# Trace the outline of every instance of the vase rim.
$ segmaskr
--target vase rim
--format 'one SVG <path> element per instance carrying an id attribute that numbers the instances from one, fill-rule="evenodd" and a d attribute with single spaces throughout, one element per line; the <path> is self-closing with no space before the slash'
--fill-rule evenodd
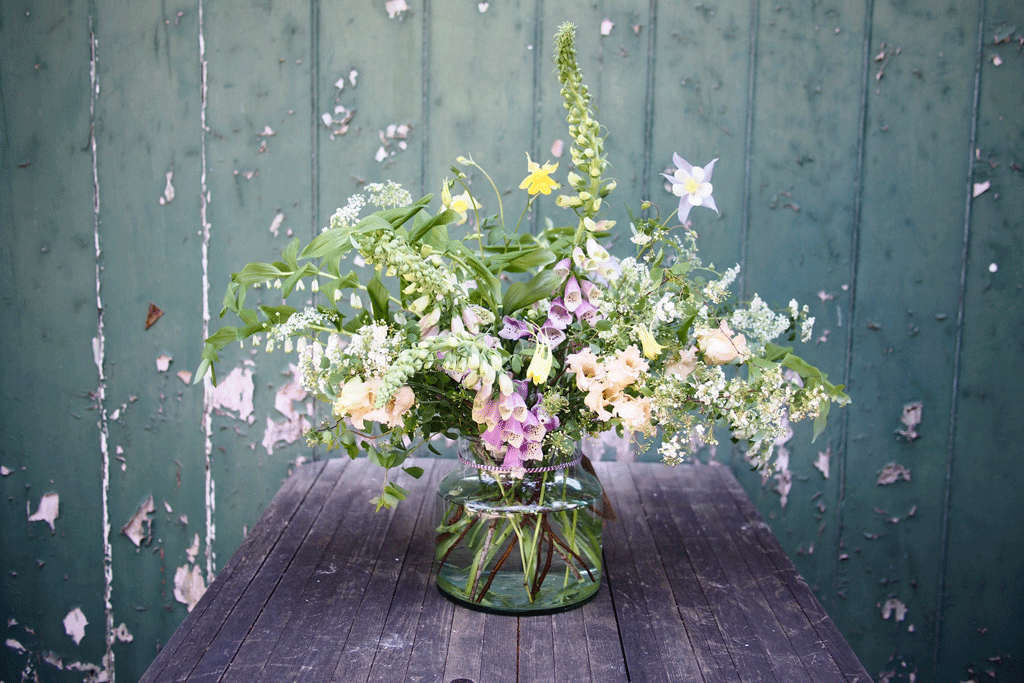
<path id="1" fill-rule="evenodd" d="M 458 458 L 464 464 L 480 470 L 502 474 L 512 473 L 517 474 L 530 474 L 550 472 L 576 466 L 581 462 L 583 455 L 582 450 L 578 444 L 573 458 L 565 462 L 541 467 L 509 467 L 482 463 L 464 456 L 462 447 L 457 449 Z M 461 439 L 471 444 L 476 444 L 482 440 L 478 437 L 472 437 L 463 435 Z M 470 451 L 475 451 L 472 445 Z"/>

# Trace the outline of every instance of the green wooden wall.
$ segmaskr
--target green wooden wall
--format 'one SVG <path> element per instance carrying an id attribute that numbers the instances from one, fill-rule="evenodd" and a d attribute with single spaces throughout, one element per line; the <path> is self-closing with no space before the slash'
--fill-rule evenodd
<path id="1" fill-rule="evenodd" d="M 270 258 L 294 235 L 309 239 L 362 183 L 392 178 L 414 191 L 434 191 L 457 155 L 469 154 L 490 169 L 500 189 L 513 189 L 525 173 L 524 150 L 543 162 L 565 134 L 549 38 L 564 19 L 578 24 L 582 65 L 606 126 L 620 201 L 646 197 L 671 210 L 659 176 L 674 151 L 699 164 L 718 156 L 714 182 L 721 215 L 693 214 L 706 256 L 719 265 L 743 264 L 742 291 L 784 305 L 792 296 L 811 305 L 819 334 L 807 354 L 847 387 L 854 400 L 813 447 L 804 428 L 789 442 L 789 478 L 762 482 L 725 446 L 712 456 L 730 462 L 810 585 L 877 681 L 1024 680 L 1024 500 L 1019 493 L 1024 416 L 1017 390 L 1024 380 L 1024 125 L 1024 6 L 1017 0 L 716 0 L 677 2 L 521 0 L 166 0 L 125 4 L 103 0 L 3 0 L 0 18 L 0 510 L 1 681 L 137 680 L 186 613 L 186 605 L 225 563 L 295 463 L 315 456 L 296 435 L 317 410 L 290 385 L 288 358 L 236 349 L 226 361 L 221 389 L 190 386 L 179 373 L 196 369 L 204 333 L 214 328 L 227 274 L 249 260 Z M 150 305 L 164 312 L 147 330 Z"/>

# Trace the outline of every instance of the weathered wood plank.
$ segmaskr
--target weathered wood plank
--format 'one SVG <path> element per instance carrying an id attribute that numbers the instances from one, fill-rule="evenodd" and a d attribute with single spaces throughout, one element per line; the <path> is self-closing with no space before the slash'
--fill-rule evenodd
<path id="1" fill-rule="evenodd" d="M 715 467 L 719 481 L 731 494 L 732 502 L 742 514 L 745 533 L 749 533 L 758 539 L 765 559 L 771 561 L 771 570 L 765 565 L 761 571 L 772 571 L 786 586 L 805 616 L 809 624 L 838 667 L 851 683 L 866 683 L 870 678 L 816 598 L 807 583 L 798 573 L 767 525 L 762 519 L 748 496 L 733 476 L 722 467 Z"/>
<path id="2" fill-rule="evenodd" d="M 333 486 L 336 474 L 342 465 L 332 461 L 325 466 L 306 495 L 299 495 L 299 491 L 291 492 L 281 500 L 281 505 L 269 519 L 270 524 L 262 525 L 259 533 L 252 533 L 252 542 L 246 541 L 221 573 L 224 581 L 210 601 L 209 607 L 196 618 L 196 623 L 185 638 L 181 641 L 177 650 L 180 654 L 169 661 L 161 678 L 165 680 L 185 680 L 204 658 L 219 633 L 232 621 L 238 624 L 253 623 L 259 611 L 255 603 L 247 609 L 236 609 L 239 601 L 245 593 L 269 595 L 270 586 L 278 581 L 314 522 L 324 502 L 325 490 Z M 240 643 L 229 643 L 221 645 L 228 657 Z M 226 667 L 228 660 L 222 659 L 222 667 Z M 327 477 L 321 476 L 325 469 L 328 473 Z"/>
<path id="3" fill-rule="evenodd" d="M 300 540 L 305 533 L 302 527 L 309 528 L 322 503 L 317 484 L 321 489 L 330 484 L 343 467 L 343 461 L 331 461 L 327 463 L 315 463 L 299 469 L 288 479 L 271 502 L 253 531 L 224 567 L 218 577 L 162 650 L 141 679 L 143 683 L 158 680 L 184 680 L 202 655 L 206 645 L 214 636 L 240 596 L 282 539 L 285 530 Z M 321 476 L 328 465 L 332 466 L 326 477 Z M 278 570 L 285 568 L 278 563 Z"/>
<path id="4" fill-rule="evenodd" d="M 659 554 L 664 557 L 675 556 L 675 561 L 665 563 L 665 571 L 673 591 L 678 612 L 690 637 L 690 643 L 704 679 L 710 683 L 724 681 L 734 682 L 739 680 L 721 629 L 687 551 L 682 551 L 691 540 L 682 534 L 673 517 L 673 508 L 689 505 L 687 501 L 678 496 L 669 497 L 662 493 L 662 487 L 676 487 L 675 477 L 688 476 L 688 466 L 659 473 L 669 479 L 665 483 L 652 476 L 651 470 L 638 468 L 634 479 L 643 501 L 643 509 L 656 542 Z"/>
<path id="5" fill-rule="evenodd" d="M 1024 539 L 1018 521 L 1024 518 L 1024 497 L 1020 493 L 1020 445 L 1024 440 L 1024 422 L 1020 418 L 1020 388 L 1024 383 L 1024 309 L 1020 304 L 1024 282 L 1024 233 L 1020 218 L 1024 213 L 1024 141 L 1022 134 L 1024 63 L 1019 44 L 1024 35 L 1024 4 L 1010 0 L 985 1 L 979 66 L 980 86 L 971 186 L 988 190 L 971 199 L 968 249 L 963 291 L 961 348 L 951 467 L 946 572 L 938 613 L 937 672 L 963 672 L 964 679 L 1024 680 L 1024 649 L 1018 625 L 1024 616 L 1024 595 L 1009 578 L 1024 576 Z"/>
<path id="6" fill-rule="evenodd" d="M 433 515 L 433 501 L 421 483 L 416 485 L 417 493 L 399 505 L 393 515 L 359 604 L 359 609 L 353 619 L 361 628 L 351 630 L 344 644 L 344 651 L 331 680 L 341 683 L 368 680 L 375 661 L 375 653 L 397 650 L 407 652 L 412 648 L 411 631 L 406 639 L 385 633 L 385 628 L 392 615 L 406 620 L 407 625 L 412 626 L 415 613 L 410 610 L 418 605 L 403 604 L 397 600 L 397 591 L 404 586 L 402 579 L 407 572 L 407 563 L 424 563 L 432 559 L 433 552 L 418 556 L 412 554 L 414 532 L 430 538 Z M 437 461 L 424 462 L 428 479 Z M 424 577 L 428 573 L 421 570 L 417 576 Z M 415 544 L 418 550 L 424 550 L 421 544 Z"/>
<path id="7" fill-rule="evenodd" d="M 643 574 L 642 564 L 654 559 L 648 549 L 636 546 L 625 520 L 630 517 L 631 508 L 620 503 L 620 488 L 633 486 L 624 471 L 602 479 L 617 512 L 618 519 L 606 522 L 604 533 L 604 552 L 606 560 L 608 584 L 612 597 L 627 673 L 633 680 L 670 681 L 659 651 L 657 628 L 652 619 L 644 593 L 645 586 L 651 579 Z"/>
<path id="8" fill-rule="evenodd" d="M 97 333 L 97 284 L 92 150 L 90 144 L 90 20 L 91 2 L 41 3 L 4 2 L 0 8 L 0 333 L 0 463 L 10 473 L 0 477 L 0 512 L 2 621 L 9 626 L 5 636 L 21 644 L 25 651 L 4 647 L 0 676 L 8 680 L 33 675 L 45 652 L 101 667 L 105 650 L 103 634 L 104 600 L 102 468 L 99 400 L 100 375 L 91 350 Z M 95 635 L 76 646 L 66 633 L 62 620 L 75 605 L 81 607 Z M 47 492 L 59 495 L 59 515 L 52 530 L 45 520 L 29 522 Z"/>
<path id="9" fill-rule="evenodd" d="M 843 540 L 848 559 L 838 564 L 839 576 L 852 587 L 836 621 L 874 677 L 906 667 L 925 681 L 933 676 L 934 633 L 925 627 L 937 604 L 947 477 L 956 331 L 968 188 L 966 170 L 970 154 L 979 3 L 970 3 L 949 14 L 924 0 L 901 3 L 873 3 L 870 84 L 868 88 L 861 226 L 851 350 L 851 388 L 863 399 L 848 408 L 848 447 L 858 466 L 847 468 Z M 924 420 L 914 441 L 897 436 L 905 405 L 922 401 Z M 911 479 L 879 486 L 879 473 L 894 461 L 911 473 Z M 904 620 L 884 619 L 882 608 L 891 598 L 908 607 Z"/>
<path id="10" fill-rule="evenodd" d="M 705 491 L 716 491 L 715 495 L 706 494 L 714 512 L 723 521 L 722 528 L 732 547 L 732 553 L 739 555 L 763 596 L 764 605 L 777 621 L 777 625 L 785 636 L 807 675 L 812 681 L 824 681 L 838 676 L 838 666 L 812 626 L 824 613 L 820 608 L 816 614 L 807 614 L 798 603 L 792 591 L 784 581 L 759 540 L 755 530 L 758 522 L 751 522 L 742 514 L 725 480 L 733 478 L 724 466 L 714 463 L 710 467 L 698 469 Z"/>
<path id="11" fill-rule="evenodd" d="M 668 473 L 655 471 L 651 475 L 656 476 L 682 540 L 683 547 L 722 634 L 722 639 L 740 679 L 777 681 L 771 670 L 771 666 L 763 644 L 759 641 L 755 625 L 751 624 L 738 596 L 729 583 L 716 552 L 716 540 L 713 526 L 709 529 L 699 507 L 689 501 L 693 486 L 690 478 L 683 476 L 667 482 L 662 478 Z"/>
<path id="12" fill-rule="evenodd" d="M 431 569 L 434 557 L 433 546 L 434 531 L 436 527 L 435 512 L 435 491 L 440 478 L 450 470 L 450 464 L 431 459 L 409 461 L 424 468 L 424 476 L 410 488 L 412 495 L 403 505 L 418 505 L 418 513 L 400 573 L 395 583 L 394 593 L 367 680 L 371 682 L 384 683 L 399 678 L 403 680 L 420 680 L 407 675 L 417 639 L 418 622 L 426 615 L 425 598 L 428 592 L 435 591 Z"/>
<path id="13" fill-rule="evenodd" d="M 323 607 L 323 611 L 311 619 L 309 614 L 300 612 L 297 616 L 302 623 L 296 623 L 289 640 L 278 644 L 283 656 L 298 664 L 299 668 L 283 667 L 274 672 L 269 662 L 262 674 L 263 680 L 329 680 L 344 651 L 346 639 L 351 634 L 360 599 L 370 578 L 377 553 L 381 547 L 394 512 L 375 513 L 367 501 L 380 487 L 379 471 L 365 458 L 358 458 L 350 464 L 359 481 L 351 486 L 344 483 L 332 491 L 327 506 L 332 512 L 335 529 L 313 575 L 308 579 L 304 593 L 304 603 Z"/>
<path id="14" fill-rule="evenodd" d="M 349 462 L 344 472 L 332 472 L 333 485 L 322 489 L 326 500 L 301 547 L 287 567 L 287 576 L 273 588 L 265 607 L 251 627 L 241 635 L 242 641 L 237 653 L 232 656 L 223 677 L 224 681 L 280 680 L 278 666 L 291 670 L 303 663 L 310 634 L 321 622 L 330 601 L 326 595 L 310 595 L 311 586 L 321 586 L 334 563 L 330 553 L 332 540 L 350 513 L 344 495 L 334 495 L 342 486 L 347 491 L 358 491 L 367 479 L 366 471 Z M 242 596 L 243 600 L 257 600 L 259 596 Z"/>
<path id="15" fill-rule="evenodd" d="M 642 579 L 642 589 L 653 631 L 654 639 L 667 681 L 685 680 L 706 681 L 696 658 L 687 625 L 680 617 L 679 598 L 673 592 L 665 568 L 665 555 L 658 546 L 656 536 L 644 513 L 643 500 L 648 497 L 639 493 L 639 480 L 647 479 L 651 466 L 630 465 L 624 472 L 608 477 L 608 490 L 616 509 L 622 511 L 621 520 L 629 539 L 630 551 L 638 574 Z"/>

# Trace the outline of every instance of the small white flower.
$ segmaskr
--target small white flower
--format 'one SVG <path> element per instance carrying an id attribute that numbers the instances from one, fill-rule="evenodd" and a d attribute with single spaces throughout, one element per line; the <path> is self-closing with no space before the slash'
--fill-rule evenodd
<path id="1" fill-rule="evenodd" d="M 703 206 L 718 211 L 712 196 L 713 187 L 710 182 L 714 165 L 718 158 L 714 159 L 703 168 L 692 165 L 677 154 L 673 154 L 673 160 L 677 168 L 672 174 L 661 174 L 672 183 L 672 193 L 680 198 L 678 210 L 679 220 L 685 223 L 689 212 L 694 206 Z"/>

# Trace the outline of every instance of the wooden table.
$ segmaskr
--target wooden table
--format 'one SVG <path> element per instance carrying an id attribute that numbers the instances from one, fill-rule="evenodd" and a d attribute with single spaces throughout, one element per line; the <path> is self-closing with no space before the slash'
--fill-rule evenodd
<path id="1" fill-rule="evenodd" d="M 289 681 L 484 683 L 594 681 L 772 681 L 783 683 L 871 680 L 728 469 L 716 464 L 670 467 L 658 464 L 595 463 L 618 517 L 605 530 L 606 581 L 594 599 L 584 607 L 557 615 L 521 618 L 494 616 L 457 607 L 440 595 L 431 572 L 435 482 L 453 466 L 451 461 L 421 460 L 426 473 L 395 512 L 374 513 L 367 501 L 380 486 L 380 471 L 364 460 L 339 459 L 303 465 L 283 485 L 261 519 L 144 675 L 142 682 L 196 681 L 284 682 Z"/>

